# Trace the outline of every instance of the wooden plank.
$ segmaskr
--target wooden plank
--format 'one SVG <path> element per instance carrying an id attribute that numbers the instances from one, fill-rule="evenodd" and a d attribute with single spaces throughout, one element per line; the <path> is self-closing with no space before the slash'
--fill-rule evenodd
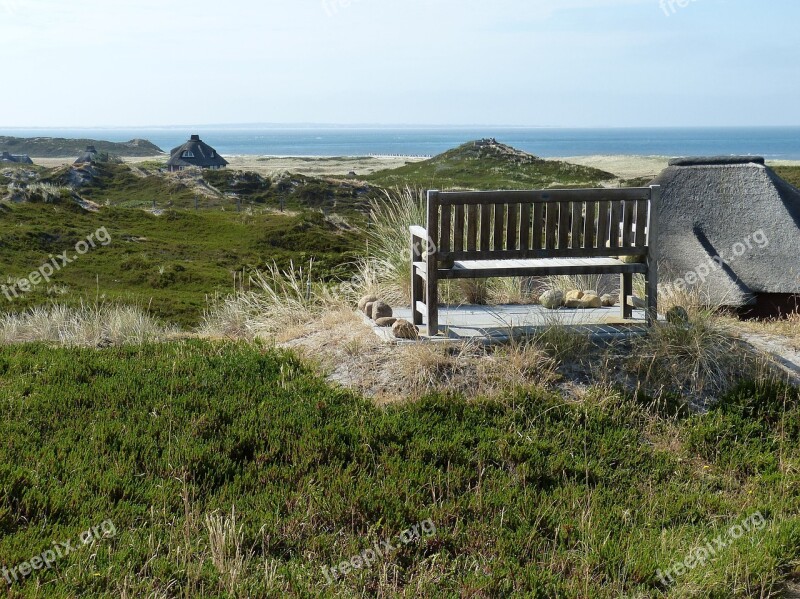
<path id="1" fill-rule="evenodd" d="M 533 230 L 531 248 L 535 250 L 542 249 L 543 235 L 543 214 L 544 204 L 540 203 L 533 204 Z"/>
<path id="2" fill-rule="evenodd" d="M 584 202 L 578 201 L 573 201 L 571 205 L 572 210 L 571 213 L 572 226 L 570 244 L 570 248 L 579 249 L 583 247 L 582 243 L 583 221 L 583 212 Z"/>
<path id="3" fill-rule="evenodd" d="M 480 249 L 483 251 L 489 251 L 491 246 L 490 245 L 491 235 L 493 226 L 492 219 L 492 204 L 485 204 L 481 206 L 480 235 Z"/>
<path id="4" fill-rule="evenodd" d="M 467 208 L 467 251 L 473 251 L 477 249 L 478 221 L 479 207 L 476 205 L 469 205 Z"/>
<path id="5" fill-rule="evenodd" d="M 519 246 L 519 250 L 525 250 L 530 248 L 531 215 L 531 203 L 523 203 L 521 207 Z"/>
<path id="6" fill-rule="evenodd" d="M 519 204 L 508 204 L 508 215 L 506 234 L 506 249 L 517 249 L 518 235 L 518 224 L 517 220 L 519 209 Z"/>
<path id="7" fill-rule="evenodd" d="M 545 204 L 546 213 L 545 236 L 545 248 L 551 250 L 556 248 L 557 219 L 558 217 L 558 204 L 554 202 Z"/>
<path id="8" fill-rule="evenodd" d="M 465 212 L 464 205 L 455 205 L 455 216 L 453 234 L 453 251 L 462 251 L 464 248 L 464 214 Z"/>
<path id="9" fill-rule="evenodd" d="M 563 201 L 559 203 L 559 214 L 558 237 L 558 249 L 567 249 L 569 246 L 569 235 L 570 231 L 569 227 L 570 207 L 570 202 Z"/>
<path id="10" fill-rule="evenodd" d="M 609 234 L 608 228 L 609 207 L 607 201 L 600 201 L 598 209 L 598 223 L 597 246 L 599 248 L 606 248 Z"/>
<path id="11" fill-rule="evenodd" d="M 636 202 L 631 201 L 626 201 L 623 206 L 623 221 L 621 247 L 628 247 L 632 245 L 633 227 L 633 220 Z"/>
<path id="12" fill-rule="evenodd" d="M 450 280 L 457 279 L 476 279 L 498 277 L 507 277 L 544 276 L 570 274 L 584 274 L 591 275 L 633 273 L 644 273 L 647 267 L 642 264 L 622 264 L 618 265 L 599 265 L 591 266 L 555 265 L 532 267 L 528 266 L 522 267 L 459 269 L 453 269 L 446 271 L 439 271 L 438 278 Z"/>
<path id="13" fill-rule="evenodd" d="M 554 201 L 584 201 L 617 200 L 631 200 L 650 199 L 650 188 L 622 188 L 614 189 L 601 188 L 597 189 L 563 189 L 520 191 L 500 191 L 440 192 L 440 204 L 462 205 L 491 203 L 496 204 L 515 204 Z"/>
<path id="14" fill-rule="evenodd" d="M 493 247 L 494 251 L 502 251 L 504 248 L 504 241 L 505 205 L 503 204 L 495 204 L 494 217 L 494 232 Z"/>
<path id="15" fill-rule="evenodd" d="M 425 302 L 427 310 L 426 314 L 429 333 L 432 337 L 438 333 L 438 283 L 437 272 L 438 268 L 437 259 L 437 255 L 435 251 L 429 251 L 426 258 L 427 268 L 427 278 L 425 282 Z M 439 230 L 439 218 L 438 191 L 428 191 L 427 214 L 427 228 L 428 232 L 435 232 Z"/>
<path id="16" fill-rule="evenodd" d="M 622 222 L 622 203 L 618 201 L 611 201 L 611 213 L 609 237 L 609 247 L 614 248 L 620 247 L 620 226 Z"/>
<path id="17" fill-rule="evenodd" d="M 590 249 L 595 247 L 596 233 L 596 204 L 593 200 L 586 203 L 585 231 L 583 249 Z"/>
<path id="18" fill-rule="evenodd" d="M 658 247 L 659 225 L 658 221 L 661 190 L 660 186 L 652 186 L 649 215 L 647 269 L 645 285 L 646 285 L 646 306 L 647 321 L 648 325 L 652 325 L 654 321 L 657 321 L 658 313 L 657 307 L 658 303 L 658 260 L 660 247 Z"/>
<path id="19" fill-rule="evenodd" d="M 446 205 L 441 207 L 441 232 L 439 238 L 439 251 L 446 253 L 452 251 L 451 242 L 451 231 L 452 227 L 451 218 L 452 206 Z"/>
<path id="20" fill-rule="evenodd" d="M 563 250 L 553 249 L 502 250 L 486 252 L 480 250 L 472 251 L 451 251 L 450 256 L 455 260 L 474 260 L 497 259 L 505 260 L 522 259 L 567 258 L 593 258 L 615 256 L 647 256 L 648 248 L 628 247 L 630 248 L 618 248 L 611 250 L 607 248 L 581 248 L 577 249 L 567 248 Z"/>
<path id="21" fill-rule="evenodd" d="M 640 200 L 636 202 L 636 226 L 634 243 L 636 247 L 645 247 L 646 245 L 645 233 L 647 222 L 647 216 L 648 202 L 644 200 Z"/>

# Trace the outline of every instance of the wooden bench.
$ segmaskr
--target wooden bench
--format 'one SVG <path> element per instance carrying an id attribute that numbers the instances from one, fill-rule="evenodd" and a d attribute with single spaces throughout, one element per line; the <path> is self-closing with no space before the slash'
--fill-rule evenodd
<path id="1" fill-rule="evenodd" d="M 646 312 L 648 326 L 657 316 L 657 209 L 660 193 L 658 185 L 645 188 L 537 190 L 530 191 L 456 192 L 427 191 L 427 226 L 411 226 L 411 298 L 414 325 L 422 325 L 425 317 L 430 337 L 438 333 L 438 281 L 444 279 L 457 279 L 584 274 L 619 274 L 621 315 L 631 319 L 633 311 L 627 300 L 632 294 L 632 276 L 638 272 L 646 276 Z M 628 256 L 640 257 L 636 262 L 619 259 Z"/>

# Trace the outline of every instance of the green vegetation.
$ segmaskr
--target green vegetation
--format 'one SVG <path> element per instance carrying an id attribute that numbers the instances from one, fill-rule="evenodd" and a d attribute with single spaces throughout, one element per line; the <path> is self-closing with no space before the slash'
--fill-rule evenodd
<path id="1" fill-rule="evenodd" d="M 33 345 L 0 348 L 0 394 L 6 411 L 0 425 L 0 550 L 3 566 L 11 568 L 108 520 L 117 532 L 58 560 L 53 570 L 35 572 L 9 591 L 16 597 L 109 597 L 402 596 L 663 597 L 769 597 L 800 562 L 800 398 L 796 389 L 742 384 L 708 414 L 674 419 L 607 389 L 593 389 L 582 401 L 568 400 L 537 388 L 519 388 L 494 401 L 435 396 L 386 408 L 331 388 L 291 355 L 251 345 L 185 342 L 102 350 L 54 349 Z M 428 518 L 437 531 L 331 584 L 321 568 L 338 564 Z M 718 536 L 730 545 L 665 588 L 657 573 Z M 732 540 L 727 531 L 759 512 L 766 525 Z"/>
<path id="2" fill-rule="evenodd" d="M 88 145 L 94 145 L 98 152 L 123 157 L 140 157 L 157 156 L 163 154 L 162 150 L 147 140 L 137 139 L 119 143 L 88 139 L 41 138 L 22 138 L 6 136 L 0 136 L 0 151 L 7 151 L 13 154 L 27 154 L 34 157 L 63 157 L 78 156 L 82 154 Z"/>
<path id="3" fill-rule="evenodd" d="M 43 283 L 11 302 L 0 293 L 0 309 L 14 312 L 52 301 L 74 306 L 101 297 L 111 301 L 137 305 L 165 320 L 185 326 L 197 325 L 214 294 L 226 294 L 233 290 L 234 273 L 245 274 L 274 262 L 281 268 L 289 268 L 291 262 L 302 264 L 315 257 L 315 274 L 323 280 L 344 273 L 343 265 L 353 260 L 351 253 L 364 245 L 356 232 L 342 229 L 318 212 L 306 211 L 294 214 L 254 214 L 214 211 L 185 211 L 169 210 L 158 216 L 139 210 L 104 208 L 97 212 L 84 211 L 71 201 L 57 203 L 29 203 L 5 205 L 0 220 L 0 261 L 3 265 L 1 284 L 8 284 L 25 277 L 54 256 L 73 249 L 77 243 L 104 226 L 113 240 L 106 246 L 99 245 L 55 274 L 49 283 Z"/>
<path id="4" fill-rule="evenodd" d="M 614 175 L 600 170 L 559 161 L 545 160 L 520 151 L 492 140 L 482 140 L 468 143 L 428 160 L 385 171 L 379 171 L 365 178 L 371 182 L 386 187 L 413 186 L 430 189 L 441 189 L 462 188 L 485 190 L 496 189 L 533 189 L 555 187 L 597 187 L 601 182 L 615 179 Z"/>
<path id="5" fill-rule="evenodd" d="M 794 186 L 800 188 L 800 166 L 776 166 L 771 168 L 783 179 Z"/>

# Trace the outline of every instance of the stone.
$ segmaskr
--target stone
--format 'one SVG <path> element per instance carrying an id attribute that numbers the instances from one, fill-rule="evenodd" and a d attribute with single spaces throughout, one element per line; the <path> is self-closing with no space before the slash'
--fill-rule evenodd
<path id="1" fill-rule="evenodd" d="M 587 309 L 593 309 L 602 307 L 602 301 L 600 297 L 596 294 L 592 294 L 586 293 L 581 300 L 584 305 L 583 307 Z"/>
<path id="2" fill-rule="evenodd" d="M 593 295 L 600 296 L 600 294 L 595 290 L 586 290 L 583 292 L 584 296 L 589 295 Z"/>
<path id="3" fill-rule="evenodd" d="M 603 307 L 613 307 L 617 305 L 618 301 L 618 297 L 614 295 L 610 294 L 606 294 L 601 297 L 601 302 Z"/>
<path id="4" fill-rule="evenodd" d="M 398 318 L 388 317 L 383 317 L 375 320 L 377 327 L 391 327 L 397 322 Z"/>
<path id="5" fill-rule="evenodd" d="M 566 303 L 572 300 L 579 300 L 583 298 L 584 292 L 577 290 L 573 290 L 566 293 L 565 299 Z"/>
<path id="6" fill-rule="evenodd" d="M 689 315 L 687 311 L 684 307 L 680 306 L 674 306 L 668 310 L 665 316 L 667 321 L 672 324 L 685 324 L 689 322 Z"/>
<path id="7" fill-rule="evenodd" d="M 381 318 L 391 318 L 393 315 L 393 311 L 391 307 L 386 303 L 382 301 L 377 301 L 372 304 L 371 308 L 371 312 L 369 315 L 373 320 L 377 320 Z"/>
<path id="8" fill-rule="evenodd" d="M 364 312 L 370 319 L 372 316 L 372 309 L 375 302 L 369 302 L 365 305 Z"/>
<path id="9" fill-rule="evenodd" d="M 366 304 L 373 302 L 378 301 L 378 297 L 374 295 L 366 295 L 359 300 L 358 305 L 359 310 L 366 313 Z"/>
<path id="10" fill-rule="evenodd" d="M 565 307 L 569 309 L 579 309 L 584 307 L 582 299 L 570 299 L 565 301 Z"/>
<path id="11" fill-rule="evenodd" d="M 637 296 L 633 295 L 629 299 L 630 304 L 635 308 L 640 309 L 646 309 L 646 302 L 642 299 Z"/>
<path id="12" fill-rule="evenodd" d="M 540 297 L 540 303 L 543 307 L 551 310 L 555 310 L 564 305 L 564 294 L 558 290 L 547 290 Z"/>
<path id="13" fill-rule="evenodd" d="M 417 327 L 407 320 L 401 319 L 395 322 L 392 327 L 392 332 L 395 338 L 404 339 L 415 340 L 419 338 L 419 333 Z"/>

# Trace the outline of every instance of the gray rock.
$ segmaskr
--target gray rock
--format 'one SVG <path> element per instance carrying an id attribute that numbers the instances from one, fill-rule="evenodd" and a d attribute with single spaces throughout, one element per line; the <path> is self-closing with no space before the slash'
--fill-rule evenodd
<path id="1" fill-rule="evenodd" d="M 589 309 L 600 308 L 602 305 L 602 301 L 600 297 L 595 294 L 586 293 L 581 300 L 583 303 L 583 308 Z"/>
<path id="2" fill-rule="evenodd" d="M 610 294 L 606 294 L 601 297 L 602 306 L 609 307 L 613 307 L 617 305 L 618 301 L 618 297 L 614 295 Z"/>
<path id="3" fill-rule="evenodd" d="M 367 295 L 362 297 L 358 304 L 358 309 L 361 311 L 366 313 L 366 304 L 373 302 L 378 301 L 379 297 L 372 295 Z"/>
<path id="4" fill-rule="evenodd" d="M 363 311 L 370 318 L 372 318 L 372 312 L 373 306 L 375 302 L 367 302 Z"/>
<path id="5" fill-rule="evenodd" d="M 563 293 L 558 290 L 547 290 L 540 297 L 540 304 L 547 309 L 555 310 L 564 305 L 565 298 Z"/>
<path id="6" fill-rule="evenodd" d="M 377 326 L 382 327 L 391 327 L 397 322 L 398 318 L 388 317 L 383 317 L 375 320 Z"/>
<path id="7" fill-rule="evenodd" d="M 680 306 L 674 306 L 668 310 L 665 316 L 667 321 L 672 324 L 684 324 L 689 322 L 689 315 L 687 311 L 684 307 Z"/>
<path id="8" fill-rule="evenodd" d="M 391 307 L 386 303 L 382 301 L 377 301 L 372 304 L 370 316 L 373 320 L 377 320 L 381 318 L 391 318 L 393 315 L 393 311 Z"/>
<path id="9" fill-rule="evenodd" d="M 400 319 L 395 322 L 392 327 L 392 332 L 395 338 L 404 339 L 415 340 L 419 338 L 419 333 L 417 327 L 407 320 Z"/>

